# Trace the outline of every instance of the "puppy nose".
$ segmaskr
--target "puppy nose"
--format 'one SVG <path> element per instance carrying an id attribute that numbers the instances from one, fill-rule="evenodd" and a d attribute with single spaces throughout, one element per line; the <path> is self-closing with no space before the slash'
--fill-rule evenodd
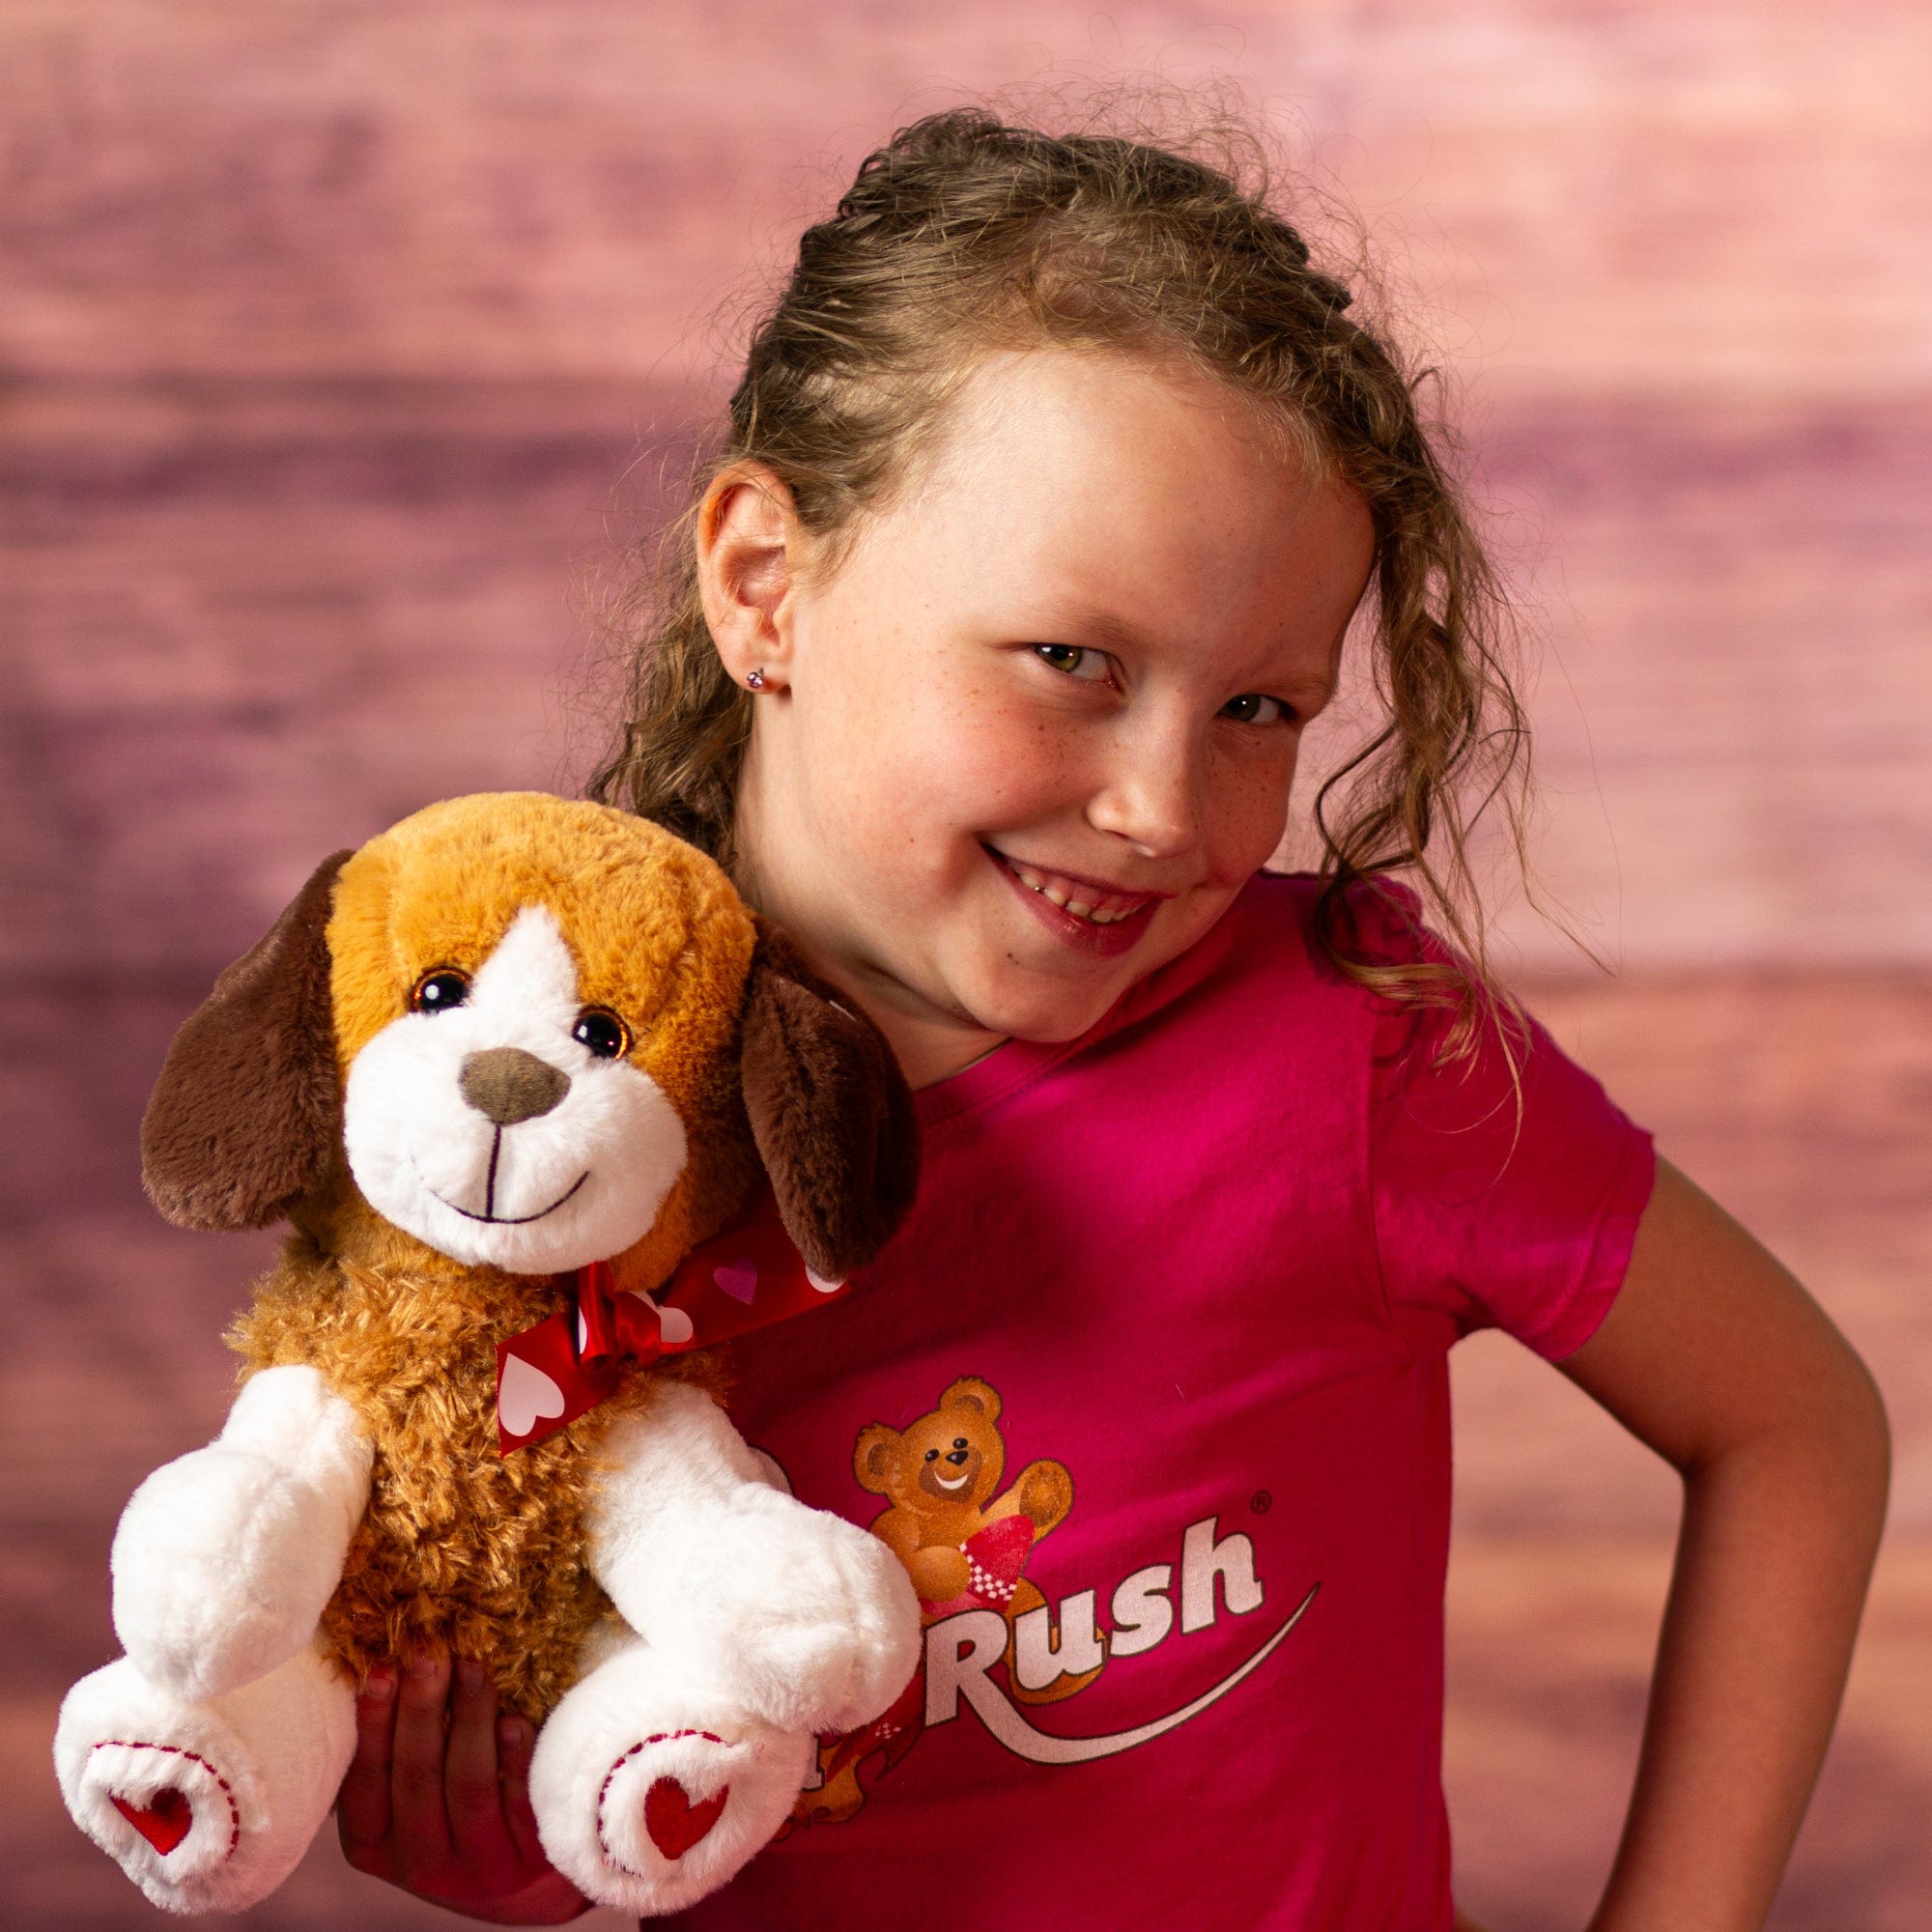
<path id="1" fill-rule="evenodd" d="M 468 1104 L 500 1126 L 542 1116 L 555 1107 L 570 1088 L 570 1079 L 564 1072 L 532 1054 L 517 1048 L 503 1047 L 469 1054 L 462 1064 L 458 1087 Z"/>

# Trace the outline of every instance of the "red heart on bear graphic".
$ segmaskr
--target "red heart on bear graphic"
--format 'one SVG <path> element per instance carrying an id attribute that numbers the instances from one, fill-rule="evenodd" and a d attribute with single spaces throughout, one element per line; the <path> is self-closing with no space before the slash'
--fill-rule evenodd
<path id="1" fill-rule="evenodd" d="M 191 1830 L 193 1819 L 191 1804 L 183 1792 L 171 1787 L 157 1791 L 148 1808 L 137 1807 L 120 1797 L 109 1794 L 113 1805 L 154 1848 L 163 1858 L 180 1845 Z"/>
<path id="2" fill-rule="evenodd" d="M 694 1805 L 683 1786 L 671 1776 L 661 1776 L 647 1789 L 644 1805 L 645 1826 L 649 1836 L 666 1858 L 673 1861 L 705 1836 L 719 1818 L 728 1796 L 729 1785 L 723 1786 L 710 1798 Z"/>

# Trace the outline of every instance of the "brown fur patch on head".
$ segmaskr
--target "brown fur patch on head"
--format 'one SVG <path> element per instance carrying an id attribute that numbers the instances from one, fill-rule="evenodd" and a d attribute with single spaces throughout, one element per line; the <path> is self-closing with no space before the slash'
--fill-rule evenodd
<path id="1" fill-rule="evenodd" d="M 607 807 L 534 792 L 458 797 L 420 810 L 366 844 L 343 867 L 329 926 L 336 1050 L 344 1070 L 374 1035 L 408 1012 L 412 992 L 425 975 L 440 966 L 477 973 L 526 906 L 550 910 L 577 967 L 580 1000 L 616 1012 L 632 1036 L 628 1060 L 660 1086 L 684 1122 L 693 1153 L 651 1236 L 617 1265 L 621 1284 L 653 1287 L 690 1245 L 715 1232 L 741 1197 L 752 1170 L 737 1090 L 735 1038 L 754 941 L 753 922 L 724 872 L 704 855 L 652 823 Z"/>

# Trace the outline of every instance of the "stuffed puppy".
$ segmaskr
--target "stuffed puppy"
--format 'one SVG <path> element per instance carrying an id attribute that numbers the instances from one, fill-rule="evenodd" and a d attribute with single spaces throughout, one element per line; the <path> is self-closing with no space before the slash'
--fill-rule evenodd
<path id="1" fill-rule="evenodd" d="M 912 1677 L 921 1614 L 906 1573 L 875 1537 L 791 1498 L 724 1418 L 715 1354 L 668 1352 L 711 1339 L 664 1290 L 760 1201 L 811 1302 L 871 1258 L 909 1208 L 917 1175 L 911 1101 L 882 1036 L 837 1001 L 702 854 L 654 825 L 597 805 L 509 793 L 444 801 L 321 867 L 266 938 L 225 973 L 172 1045 L 143 1124 L 144 1182 L 169 1218 L 201 1229 L 292 1223 L 294 1233 L 228 1339 L 243 1358 L 242 1386 L 218 1440 L 156 1470 L 133 1494 L 112 1545 L 113 1619 L 127 1654 L 72 1687 L 56 1729 L 55 1765 L 70 1811 L 159 1907 L 236 1912 L 264 1897 L 298 1862 L 330 1806 L 354 1747 L 354 1692 L 373 1662 L 417 1648 L 482 1659 L 506 1704 L 540 1724 L 529 1790 L 546 1853 L 590 1898 L 643 1915 L 677 1910 L 722 1884 L 779 1830 L 814 1761 L 814 1734 L 872 1720 Z M 727 1261 L 696 1283 L 740 1329 L 756 1267 Z M 613 1366 L 613 1323 L 650 1372 Z"/>

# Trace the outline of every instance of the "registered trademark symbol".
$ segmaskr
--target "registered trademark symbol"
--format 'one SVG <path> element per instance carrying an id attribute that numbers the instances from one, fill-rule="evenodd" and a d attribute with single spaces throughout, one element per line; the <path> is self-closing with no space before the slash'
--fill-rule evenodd
<path id="1" fill-rule="evenodd" d="M 1264 1489 L 1256 1492 L 1250 1499 L 1250 1509 L 1254 1514 L 1261 1515 L 1268 1513 L 1272 1505 L 1272 1497 L 1269 1491 Z"/>

